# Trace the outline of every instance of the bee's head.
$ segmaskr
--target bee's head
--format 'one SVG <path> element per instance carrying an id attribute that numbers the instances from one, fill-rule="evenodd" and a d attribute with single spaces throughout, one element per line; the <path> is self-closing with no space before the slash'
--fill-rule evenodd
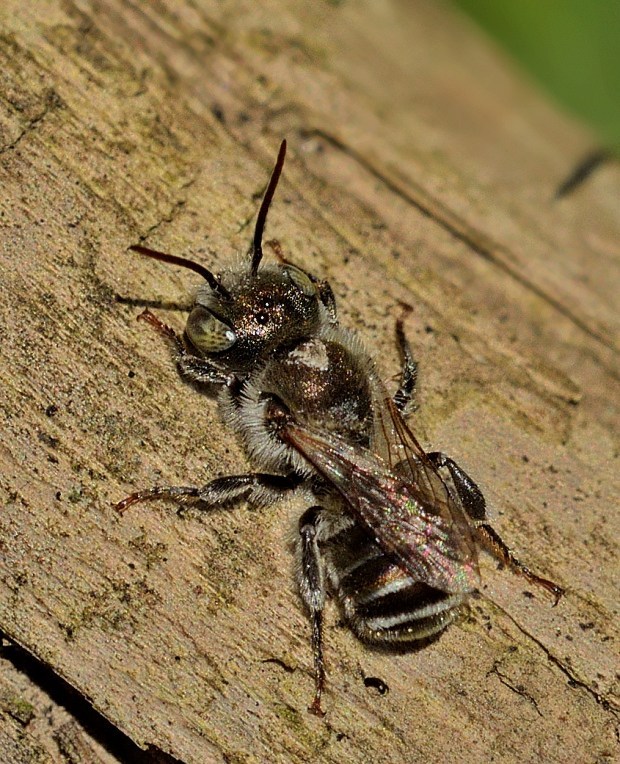
<path id="1" fill-rule="evenodd" d="M 262 360 L 266 360 L 277 348 L 315 333 L 323 318 L 325 309 L 320 301 L 317 286 L 305 272 L 290 264 L 265 266 L 255 274 L 244 272 L 232 272 L 227 280 L 227 299 L 211 288 L 201 288 L 187 322 L 185 334 L 191 346 L 200 354 L 231 371 L 246 371 Z"/>
<path id="2" fill-rule="evenodd" d="M 256 363 L 267 359 L 276 348 L 313 334 L 325 317 L 325 310 L 316 281 L 304 271 L 289 263 L 280 263 L 259 268 L 262 258 L 262 238 L 267 215 L 283 166 L 287 141 L 283 141 L 256 222 L 249 267 L 230 272 L 223 281 L 202 265 L 186 259 L 137 246 L 130 248 L 145 255 L 193 270 L 204 278 L 206 283 L 199 288 L 194 306 L 189 315 L 185 331 L 186 338 L 193 351 L 228 371 L 241 372 L 250 370 Z"/>

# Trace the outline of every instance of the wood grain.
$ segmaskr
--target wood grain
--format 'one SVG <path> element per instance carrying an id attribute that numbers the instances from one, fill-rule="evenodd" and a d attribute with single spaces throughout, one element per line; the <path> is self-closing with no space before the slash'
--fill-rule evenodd
<path id="1" fill-rule="evenodd" d="M 593 138 L 527 83 L 476 30 L 441 4 L 422 2 L 145 2 L 50 0 L 5 0 L 0 11 L 0 235 L 2 342 L 0 573 L 0 630 L 79 691 L 86 702 L 142 747 L 166 752 L 185 762 L 537 761 L 610 762 L 617 753 L 618 394 L 620 179 L 617 163 L 608 162 L 569 196 L 554 202 L 554 191 L 578 159 L 594 146 Z M 322 721 L 305 712 L 313 691 L 308 626 L 292 583 L 290 541 L 299 506 L 178 516 L 169 504 L 139 505 L 120 520 L 110 506 L 129 491 L 156 483 L 189 484 L 244 469 L 244 456 L 218 421 L 216 404 L 180 381 L 159 338 L 135 321 L 140 301 L 187 303 L 195 277 L 126 252 L 136 242 L 200 259 L 215 271 L 247 249 L 254 215 L 282 136 L 289 140 L 290 154 L 267 226 L 293 261 L 332 282 L 343 323 L 359 331 L 389 382 L 398 372 L 393 328 L 402 301 L 414 306 L 406 327 L 421 364 L 419 405 L 413 424 L 424 444 L 450 453 L 479 480 L 494 507 L 494 524 L 534 569 L 568 587 L 560 606 L 483 558 L 483 588 L 467 616 L 432 647 L 398 656 L 369 650 L 354 639 L 331 606 L 327 617 L 328 715 Z M 8 762 L 15 721 L 2 705 L 1 757 Z M 391 689 L 385 696 L 364 685 L 363 676 L 379 676 Z M 159 309 L 159 315 L 182 329 L 183 314 Z"/>

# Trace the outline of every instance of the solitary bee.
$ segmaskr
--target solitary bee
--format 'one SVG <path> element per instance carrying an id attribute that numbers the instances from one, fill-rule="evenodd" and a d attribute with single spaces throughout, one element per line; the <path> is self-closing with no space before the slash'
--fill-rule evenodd
<path id="1" fill-rule="evenodd" d="M 355 334 L 338 324 L 335 299 L 330 285 L 281 258 L 276 264 L 262 265 L 262 238 L 268 212 L 283 166 L 287 142 L 283 142 L 260 208 L 247 264 L 217 276 L 198 263 L 139 246 L 130 247 L 138 253 L 195 271 L 206 281 L 199 289 L 182 338 L 147 310 L 141 315 L 172 343 L 181 375 L 194 382 L 219 387 L 223 419 L 239 437 L 258 472 L 217 478 L 202 486 L 159 486 L 129 495 L 115 506 L 121 513 L 134 503 L 156 498 L 191 501 L 204 511 L 244 500 L 256 506 L 270 505 L 294 490 L 304 490 L 310 505 L 300 518 L 296 550 L 298 588 L 311 618 L 315 685 L 310 711 L 320 715 L 325 678 L 322 644 L 322 616 L 327 590 L 335 595 L 353 632 L 363 641 L 376 644 L 410 643 L 438 635 L 455 617 L 459 608 L 479 585 L 478 544 L 482 544 L 515 571 L 551 592 L 558 601 L 564 591 L 556 584 L 534 574 L 518 560 L 486 520 L 486 502 L 478 486 L 452 459 L 439 452 L 425 453 L 404 420 L 413 403 L 417 368 L 400 320 L 395 329 L 403 360 L 401 384 L 391 396 L 380 380 L 373 361 Z"/>

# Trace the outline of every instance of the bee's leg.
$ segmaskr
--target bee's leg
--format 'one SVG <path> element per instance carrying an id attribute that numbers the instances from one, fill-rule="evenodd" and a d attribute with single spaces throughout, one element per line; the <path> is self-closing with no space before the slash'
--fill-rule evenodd
<path id="1" fill-rule="evenodd" d="M 225 385 L 229 379 L 221 371 L 204 359 L 191 355 L 183 348 L 182 352 L 177 352 L 175 360 L 180 374 L 186 379 L 201 384 Z"/>
<path id="2" fill-rule="evenodd" d="M 197 508 L 206 510 L 231 504 L 243 500 L 255 506 L 267 506 L 280 500 L 290 491 L 298 487 L 304 478 L 294 473 L 287 475 L 278 475 L 262 473 L 228 476 L 214 479 L 202 487 L 190 486 L 175 486 L 155 487 L 129 495 L 115 505 L 115 509 L 121 514 L 133 504 L 159 498 L 177 499 L 183 502 L 197 503 Z"/>
<path id="3" fill-rule="evenodd" d="M 410 345 L 405 335 L 403 321 L 404 320 L 400 319 L 396 323 L 396 333 L 397 343 L 401 352 L 403 363 L 401 382 L 399 387 L 394 396 L 393 400 L 396 407 L 401 414 L 406 417 L 414 411 L 416 407 L 415 400 L 415 389 L 417 377 L 417 362 L 414 360 Z"/>
<path id="4" fill-rule="evenodd" d="M 555 599 L 554 606 L 557 605 L 564 593 L 564 589 L 552 581 L 543 578 L 535 574 L 524 564 L 519 560 L 505 543 L 496 531 L 487 523 L 482 523 L 476 527 L 477 533 L 485 545 L 499 560 L 510 568 L 514 572 L 518 573 L 524 577 L 530 582 L 544 588 L 552 594 Z"/>
<path id="5" fill-rule="evenodd" d="M 308 274 L 310 279 L 314 282 L 317 288 L 320 300 L 327 310 L 329 314 L 332 323 L 337 322 L 337 310 L 335 296 L 331 287 L 327 280 L 321 280 Z"/>
<path id="6" fill-rule="evenodd" d="M 325 578 L 324 563 L 317 541 L 317 532 L 322 510 L 321 506 L 313 506 L 306 510 L 299 521 L 298 570 L 298 579 L 301 596 L 310 613 L 312 625 L 312 643 L 314 659 L 315 683 L 315 695 L 309 710 L 313 713 L 320 716 L 324 715 L 321 706 L 321 697 L 325 682 L 325 673 L 322 648 L 322 616 L 325 599 Z"/>
<path id="7" fill-rule="evenodd" d="M 470 519 L 476 524 L 485 522 L 486 516 L 486 502 L 483 493 L 470 476 L 453 460 L 441 452 L 433 452 L 426 455 L 437 469 L 446 468 L 450 475 L 456 493 L 455 497 L 463 508 Z"/>
<path id="8" fill-rule="evenodd" d="M 530 582 L 544 588 L 554 596 L 556 605 L 564 592 L 561 587 L 553 582 L 538 576 L 517 558 L 500 536 L 486 520 L 486 504 L 483 494 L 477 485 L 458 464 L 441 452 L 434 452 L 427 455 L 436 468 L 447 468 L 451 477 L 457 499 L 472 523 L 480 540 L 493 555 L 513 571 L 523 576 Z"/>
<path id="9" fill-rule="evenodd" d="M 278 239 L 273 238 L 265 242 L 265 245 L 269 247 L 273 252 L 281 263 L 285 264 L 289 262 L 286 258 L 281 244 Z"/>
<path id="10" fill-rule="evenodd" d="M 146 309 L 137 317 L 150 325 L 171 344 L 174 359 L 182 376 L 194 382 L 214 384 L 225 384 L 228 378 L 218 369 L 206 360 L 189 353 L 182 340 L 172 328 L 163 322 L 150 310 Z"/>

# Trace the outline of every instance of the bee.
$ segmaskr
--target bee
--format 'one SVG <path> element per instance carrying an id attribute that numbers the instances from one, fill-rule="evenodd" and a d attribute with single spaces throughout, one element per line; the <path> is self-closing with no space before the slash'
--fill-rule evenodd
<path id="1" fill-rule="evenodd" d="M 135 503 L 158 498 L 194 503 L 204 511 L 245 501 L 259 507 L 270 505 L 294 491 L 303 491 L 310 504 L 299 519 L 296 546 L 296 573 L 300 594 L 310 617 L 315 689 L 309 710 L 322 716 L 321 699 L 325 683 L 322 619 L 327 592 L 335 595 L 352 630 L 362 641 L 377 645 L 410 644 L 438 636 L 454 619 L 462 606 L 479 585 L 478 548 L 484 546 L 514 571 L 551 592 L 557 602 L 564 592 L 558 585 L 535 574 L 521 563 L 487 521 L 485 498 L 477 485 L 455 461 L 440 452 L 425 453 L 405 420 L 413 407 L 417 367 L 400 319 L 396 325 L 396 336 L 403 361 L 400 385 L 392 396 L 384 386 L 372 359 L 356 335 L 339 324 L 334 295 L 329 283 L 299 268 L 281 256 L 276 264 L 263 264 L 262 237 L 268 213 L 282 170 L 287 147 L 283 141 L 259 211 L 248 261 L 217 276 L 199 263 L 137 245 L 130 248 L 140 254 L 194 271 L 203 277 L 182 338 L 147 309 L 140 315 L 171 343 L 180 375 L 193 382 L 218 389 L 223 420 L 238 436 L 257 472 L 216 478 L 202 486 L 158 486 L 131 494 L 114 506 L 121 514 Z"/>

